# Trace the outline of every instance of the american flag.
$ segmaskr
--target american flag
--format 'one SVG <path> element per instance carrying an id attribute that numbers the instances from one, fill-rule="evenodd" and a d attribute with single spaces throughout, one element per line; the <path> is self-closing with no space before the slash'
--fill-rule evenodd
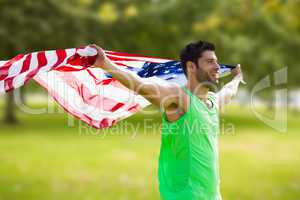
<path id="1" fill-rule="evenodd" d="M 10 91 L 22 86 L 32 79 L 44 87 L 55 100 L 60 105 L 69 113 L 91 126 L 98 128 L 110 127 L 119 121 L 135 113 L 150 104 L 145 98 L 128 89 L 110 75 L 100 68 L 95 68 L 92 66 L 96 59 L 97 53 L 94 48 L 89 46 L 81 48 L 75 48 L 60 50 L 53 50 L 36 52 L 23 55 L 21 54 L 7 61 L 0 61 L 0 94 Z M 119 67 L 146 79 L 158 82 L 175 82 L 182 85 L 186 82 L 184 74 L 179 61 L 111 51 L 105 51 L 106 56 Z M 220 65 L 221 72 L 221 76 L 228 74 L 233 66 L 225 65 Z"/>

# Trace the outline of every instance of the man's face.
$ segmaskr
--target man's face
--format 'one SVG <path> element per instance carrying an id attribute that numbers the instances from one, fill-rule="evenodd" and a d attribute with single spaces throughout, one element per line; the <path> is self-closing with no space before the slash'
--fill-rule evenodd
<path id="1" fill-rule="evenodd" d="M 218 82 L 219 76 L 219 66 L 218 61 L 216 55 L 214 51 L 213 51 L 208 50 L 203 52 L 201 57 L 198 60 L 196 71 L 196 77 L 199 83 L 208 82 L 216 84 Z"/>

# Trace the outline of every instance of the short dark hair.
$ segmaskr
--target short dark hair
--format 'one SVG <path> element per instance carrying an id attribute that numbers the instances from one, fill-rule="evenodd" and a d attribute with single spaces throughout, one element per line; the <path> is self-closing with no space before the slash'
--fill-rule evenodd
<path id="1" fill-rule="evenodd" d="M 187 75 L 186 68 L 186 63 L 189 61 L 191 61 L 197 64 L 198 59 L 201 57 L 203 52 L 207 50 L 214 51 L 215 49 L 215 45 L 212 43 L 199 40 L 201 41 L 190 43 L 183 48 L 180 53 L 180 58 L 182 67 L 185 75 Z"/>

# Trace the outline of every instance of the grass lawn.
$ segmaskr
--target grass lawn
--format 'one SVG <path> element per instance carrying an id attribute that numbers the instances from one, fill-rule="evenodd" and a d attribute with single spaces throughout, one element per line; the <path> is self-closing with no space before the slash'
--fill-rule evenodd
<path id="1" fill-rule="evenodd" d="M 97 131 L 88 127 L 77 121 L 73 127 L 67 127 L 67 118 L 66 114 L 30 115 L 19 113 L 18 117 L 21 122 L 16 126 L 11 126 L 0 124 L 0 200 L 24 200 L 28 199 L 45 200 L 75 199 L 86 200 L 92 199 L 103 200 L 133 200 L 137 199 L 150 200 L 159 199 L 157 180 L 157 166 L 160 142 L 160 136 L 159 125 L 160 119 L 158 114 L 147 116 L 139 114 L 133 116 L 111 129 Z M 234 133 L 220 135 L 220 158 L 222 194 L 225 200 L 300 200 L 300 151 L 299 116 L 290 113 L 288 119 L 288 133 L 280 133 L 267 126 L 260 121 L 246 108 L 228 108 L 221 122 L 234 125 Z M 145 122 L 147 127 L 143 128 Z M 146 123 L 144 119 L 149 119 Z"/>

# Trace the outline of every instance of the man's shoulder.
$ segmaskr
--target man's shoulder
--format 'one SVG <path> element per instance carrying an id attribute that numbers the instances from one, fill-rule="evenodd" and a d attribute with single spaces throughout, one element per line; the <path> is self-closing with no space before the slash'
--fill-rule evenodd
<path id="1" fill-rule="evenodd" d="M 165 85 L 164 89 L 168 91 L 168 93 L 173 95 L 176 96 L 180 96 L 184 91 L 183 92 L 183 87 L 178 84 L 174 83 L 170 83 L 170 84 Z"/>

